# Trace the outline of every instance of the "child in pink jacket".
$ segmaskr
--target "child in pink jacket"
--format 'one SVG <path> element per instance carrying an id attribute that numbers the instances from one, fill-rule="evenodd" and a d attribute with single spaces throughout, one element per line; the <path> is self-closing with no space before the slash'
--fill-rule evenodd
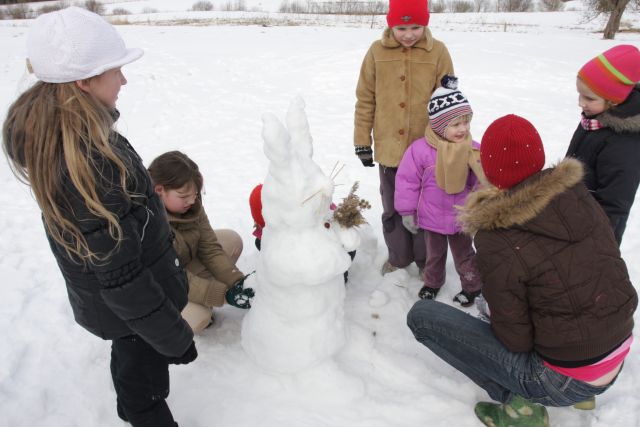
<path id="1" fill-rule="evenodd" d="M 470 306 L 479 294 L 482 284 L 475 262 L 475 253 L 471 237 L 462 233 L 456 218 L 457 213 L 456 206 L 462 206 L 469 192 L 473 190 L 484 177 L 479 159 L 479 144 L 471 139 L 470 130 L 472 111 L 466 98 L 457 88 L 457 78 L 448 75 L 442 78 L 442 86 L 434 92 L 428 106 L 430 121 L 425 137 L 414 141 L 402 158 L 396 178 L 395 208 L 402 217 L 403 224 L 411 233 L 417 233 L 418 228 L 424 230 L 427 258 L 424 270 L 424 285 L 418 294 L 421 299 L 434 299 L 445 282 L 447 250 L 450 246 L 455 266 L 460 277 L 462 289 L 453 299 L 464 307 Z"/>

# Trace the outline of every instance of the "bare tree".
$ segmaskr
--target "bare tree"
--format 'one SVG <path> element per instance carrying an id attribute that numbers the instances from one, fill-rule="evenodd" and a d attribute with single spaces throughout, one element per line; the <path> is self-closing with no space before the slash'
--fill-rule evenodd
<path id="1" fill-rule="evenodd" d="M 466 13 L 473 12 L 474 7 L 474 3 L 470 1 L 462 0 L 450 0 L 448 3 L 449 10 L 453 13 Z"/>
<path id="2" fill-rule="evenodd" d="M 429 7 L 430 12 L 433 13 L 443 13 L 445 12 L 447 7 L 445 1 L 441 0 L 442 1 L 436 1 L 430 2 Z"/>
<path id="3" fill-rule="evenodd" d="M 542 10 L 544 11 L 553 12 L 562 10 L 564 5 L 562 1 L 563 0 L 541 0 L 540 5 Z"/>
<path id="4" fill-rule="evenodd" d="M 474 0 L 474 11 L 477 12 L 485 12 L 490 10 L 492 5 L 490 1 L 488 0 Z"/>
<path id="5" fill-rule="evenodd" d="M 630 0 L 611 0 L 614 5 L 613 9 L 610 14 L 608 21 L 605 27 L 603 35 L 604 39 L 614 39 L 617 31 L 619 30 L 621 19 L 625 9 L 629 3 Z"/>
<path id="6" fill-rule="evenodd" d="M 526 12 L 531 10 L 532 6 L 532 0 L 497 0 L 496 5 L 497 11 L 502 12 Z"/>
<path id="7" fill-rule="evenodd" d="M 604 30 L 603 39 L 614 39 L 616 34 L 619 30 L 621 19 L 624 11 L 630 2 L 630 0 L 587 0 L 585 3 L 587 7 L 587 16 L 593 19 L 601 14 L 608 15 L 608 20 Z M 635 0 L 635 7 L 637 7 L 640 2 L 639 0 Z"/>
<path id="8" fill-rule="evenodd" d="M 95 0 L 86 0 L 83 5 L 84 8 L 92 12 L 97 14 L 102 15 L 105 13 L 105 8 L 103 4 L 99 1 Z"/>

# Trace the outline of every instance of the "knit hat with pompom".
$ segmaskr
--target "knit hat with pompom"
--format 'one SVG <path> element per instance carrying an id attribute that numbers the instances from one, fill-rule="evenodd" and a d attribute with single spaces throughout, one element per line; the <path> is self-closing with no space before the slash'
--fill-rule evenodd
<path id="1" fill-rule="evenodd" d="M 431 127 L 435 133 L 442 137 L 446 128 L 451 121 L 459 117 L 472 114 L 473 113 L 467 98 L 457 89 L 458 85 L 458 79 L 451 75 L 445 75 L 441 80 L 441 86 L 434 91 L 428 105 L 429 118 Z"/>

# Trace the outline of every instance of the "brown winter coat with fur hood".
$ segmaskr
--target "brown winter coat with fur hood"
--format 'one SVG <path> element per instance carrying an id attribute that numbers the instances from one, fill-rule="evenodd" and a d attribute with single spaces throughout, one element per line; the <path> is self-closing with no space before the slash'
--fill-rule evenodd
<path id="1" fill-rule="evenodd" d="M 637 296 L 604 212 L 582 183 L 583 165 L 575 159 L 566 159 L 555 167 L 536 174 L 509 190 L 503 191 L 493 187 L 469 195 L 460 218 L 466 231 L 475 235 L 478 267 L 484 283 L 483 292 L 491 310 L 491 326 L 495 334 L 508 349 L 514 352 L 536 351 L 544 358 L 560 361 L 583 361 L 600 356 L 612 350 L 632 333 L 633 315 L 637 305 Z"/>
<path id="2" fill-rule="evenodd" d="M 186 266 L 189 289 L 188 300 L 209 307 L 218 307 L 224 304 L 226 291 L 245 275 L 236 267 L 221 246 L 199 199 L 186 213 L 181 215 L 175 215 L 168 213 L 170 225 L 175 235 L 174 246 L 181 264 Z"/>
<path id="3" fill-rule="evenodd" d="M 393 38 L 391 29 L 387 28 L 384 32 L 382 38 L 372 44 L 363 61 L 356 91 L 357 100 L 355 114 L 354 146 L 371 146 L 373 129 L 374 160 L 384 166 L 397 167 L 406 149 L 413 141 L 423 137 L 428 120 L 427 105 L 433 92 L 440 84 L 441 78 L 446 74 L 453 74 L 453 65 L 448 51 L 443 43 L 433 38 L 429 28 L 425 28 L 423 38 L 410 48 L 405 48 Z"/>

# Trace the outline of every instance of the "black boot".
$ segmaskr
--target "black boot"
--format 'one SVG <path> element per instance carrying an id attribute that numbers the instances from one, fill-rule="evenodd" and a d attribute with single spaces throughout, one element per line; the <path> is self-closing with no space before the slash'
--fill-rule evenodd
<path id="1" fill-rule="evenodd" d="M 454 296 L 453 301 L 459 303 L 463 307 L 468 307 L 473 305 L 475 298 L 480 295 L 481 291 L 470 292 L 463 290 Z"/>
<path id="2" fill-rule="evenodd" d="M 435 300 L 436 297 L 440 289 L 438 288 L 433 288 L 425 286 L 423 286 L 419 292 L 419 298 L 422 299 L 426 299 Z"/>

